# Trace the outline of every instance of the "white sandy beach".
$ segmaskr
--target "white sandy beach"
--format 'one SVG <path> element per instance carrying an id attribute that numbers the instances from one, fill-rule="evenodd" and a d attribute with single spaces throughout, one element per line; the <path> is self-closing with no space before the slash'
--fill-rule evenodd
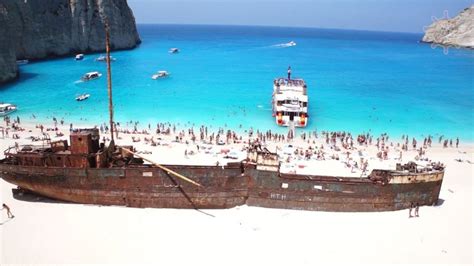
<path id="1" fill-rule="evenodd" d="M 0 181 L 1 201 L 9 205 L 16 218 L 8 219 L 5 210 L 1 211 L 0 240 L 0 264 L 63 263 L 148 263 L 170 265 L 310 265 L 321 263 L 415 263 L 472 264 L 472 217 L 473 165 L 466 160 L 474 162 L 474 145 L 461 143 L 459 148 L 442 148 L 435 139 L 433 147 L 428 149 L 426 156 L 433 161 L 441 161 L 447 166 L 440 196 L 441 206 L 420 208 L 420 217 L 408 219 L 408 210 L 377 213 L 337 213 L 268 209 L 244 206 L 226 210 L 207 210 L 145 209 L 18 200 L 13 198 L 11 191 L 13 185 Z M 149 136 L 141 135 L 139 143 L 133 143 L 139 151 L 153 151 L 145 155 L 159 163 L 206 164 L 224 163 L 222 155 L 200 151 L 197 155 L 184 156 L 184 150 L 193 150 L 195 145 L 182 143 L 172 143 L 172 137 L 160 136 L 167 145 L 151 146 L 144 143 L 144 137 L 157 136 L 153 134 Z M 328 173 L 335 175 L 360 175 L 360 171 L 353 173 L 339 161 L 327 160 L 314 162 L 296 162 L 305 166 L 302 170 L 317 174 Z M 369 160 L 369 170 L 377 167 L 394 168 L 398 154 L 395 147 L 387 160 L 381 161 L 375 158 L 376 146 L 361 147 L 364 157 Z M 30 125 L 21 124 L 27 131 L 19 132 L 20 140 L 15 140 L 10 137 L 0 138 L 0 151 L 15 143 L 24 144 L 32 143 L 28 136 L 41 136 L 39 130 Z M 243 145 L 235 144 L 229 146 L 216 146 L 211 150 L 230 149 L 239 150 Z M 416 151 L 410 150 L 403 155 L 403 162 L 415 159 Z M 118 143 L 130 143 L 131 136 L 122 134 Z M 61 139 L 67 139 L 68 126 L 59 128 L 66 135 Z M 294 146 L 305 146 L 304 141 L 297 139 Z M 323 138 L 315 139 L 317 145 L 324 143 Z M 275 146 L 283 143 L 268 145 L 271 151 Z"/>

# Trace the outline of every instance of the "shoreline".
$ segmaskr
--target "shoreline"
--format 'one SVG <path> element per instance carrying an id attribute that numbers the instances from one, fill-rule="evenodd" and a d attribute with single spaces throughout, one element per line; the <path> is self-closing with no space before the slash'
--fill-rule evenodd
<path id="1" fill-rule="evenodd" d="M 422 165 L 441 162 L 446 162 L 430 158 L 433 153 L 445 154 L 455 150 L 459 152 L 457 161 L 473 164 L 474 160 L 464 155 L 474 153 L 474 144 L 461 142 L 457 148 L 454 140 L 451 145 L 444 138 L 441 144 L 438 139 L 416 139 L 409 137 L 402 141 L 395 139 L 383 134 L 379 136 L 367 135 L 354 135 L 344 132 L 302 132 L 297 130 L 296 136 L 289 140 L 287 134 L 282 134 L 269 131 L 247 130 L 242 129 L 242 133 L 225 128 L 214 128 L 202 126 L 186 127 L 166 123 L 151 126 L 126 122 L 117 127 L 119 132 L 114 133 L 117 145 L 133 145 L 137 151 L 149 159 L 162 164 L 221 165 L 230 162 L 241 161 L 247 157 L 246 149 L 250 142 L 259 142 L 271 152 L 278 153 L 282 162 L 282 171 L 293 172 L 299 174 L 338 175 L 345 175 L 351 177 L 368 175 L 374 169 L 395 169 L 396 163 L 407 163 L 412 160 Z M 42 144 L 45 137 L 49 137 L 51 141 L 62 140 L 69 140 L 69 133 L 71 125 L 68 121 L 52 120 L 48 123 L 33 123 L 29 120 L 24 121 L 20 119 L 20 124 L 14 124 L 15 118 L 11 118 L 8 128 L 5 120 L 0 125 L 0 139 L 6 140 L 0 147 L 5 150 L 9 147 L 17 145 L 35 145 Z M 108 124 L 91 125 L 85 121 L 79 124 L 72 123 L 73 129 L 97 127 L 100 131 L 101 141 L 105 143 L 110 142 L 110 134 L 107 128 Z M 233 153 L 235 158 L 228 158 L 228 152 Z M 361 136 L 367 140 L 362 142 L 358 141 Z M 366 161 L 368 165 L 367 169 L 362 169 Z M 442 147 L 447 143 L 447 147 Z"/>
<path id="2" fill-rule="evenodd" d="M 185 122 L 156 121 L 154 122 L 148 121 L 133 120 L 124 122 L 116 121 L 124 129 L 132 130 L 134 126 L 129 123 L 137 123 L 137 130 L 148 129 L 148 125 L 150 125 L 151 129 L 150 133 L 152 133 L 158 124 L 168 124 L 171 126 L 175 126 L 177 131 L 187 130 L 191 128 L 198 129 L 201 127 L 206 127 L 215 131 L 222 129 L 225 131 L 229 130 L 243 136 L 247 135 L 250 130 L 262 132 L 271 131 L 274 133 L 285 134 L 288 132 L 288 127 L 279 127 L 271 129 L 263 129 L 255 127 L 245 127 L 244 125 L 233 127 L 226 124 L 222 125 L 215 125 L 211 123 L 205 124 L 196 124 L 189 121 Z M 458 137 L 460 144 L 474 146 L 474 133 L 471 139 L 454 136 L 447 136 L 444 134 L 439 133 L 433 134 L 419 133 L 403 134 L 398 136 L 395 134 L 391 134 L 390 131 L 375 133 L 371 130 L 357 132 L 349 130 L 343 130 L 339 129 L 335 130 L 315 129 L 317 130 L 306 128 L 296 128 L 296 136 L 306 133 L 307 134 L 311 134 L 317 131 L 317 134 L 321 134 L 325 132 L 342 132 L 356 136 L 360 134 L 368 134 L 375 137 L 382 135 L 386 135 L 395 142 L 402 142 L 402 136 L 409 136 L 410 138 L 414 138 L 418 141 L 431 136 L 434 144 L 439 144 L 439 138 L 443 136 L 443 140 L 448 139 L 453 140 L 453 144 Z M 77 119 L 66 120 L 64 117 L 57 117 L 58 125 L 62 119 L 65 125 L 72 123 L 75 128 L 90 128 L 95 127 L 99 128 L 100 124 L 109 124 L 109 121 L 100 122 Z M 54 126 L 54 116 L 32 118 L 31 115 L 25 119 L 23 114 L 22 116 L 18 116 L 22 123 L 30 127 L 41 124 L 50 126 Z M 16 119 L 17 115 L 12 112 L 9 119 Z M 268 119 L 274 119 L 272 117 Z"/>

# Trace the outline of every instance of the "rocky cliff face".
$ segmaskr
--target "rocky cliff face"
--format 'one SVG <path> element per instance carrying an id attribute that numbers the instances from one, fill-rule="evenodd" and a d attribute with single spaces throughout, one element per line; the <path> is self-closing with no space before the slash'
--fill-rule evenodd
<path id="1" fill-rule="evenodd" d="M 15 47 L 12 41 L 11 34 L 9 28 L 5 26 L 8 22 L 8 13 L 5 7 L 0 4 L 0 83 L 2 83 L 14 79 L 17 75 L 17 71 L 16 56 Z"/>
<path id="2" fill-rule="evenodd" d="M 452 19 L 445 19 L 434 22 L 427 30 L 422 40 L 424 42 L 440 44 L 440 45 L 453 46 L 470 48 L 474 48 L 474 5 L 459 13 L 459 15 Z"/>
<path id="3" fill-rule="evenodd" d="M 125 0 L 0 0 L 0 57 L 0 82 L 11 79 L 11 72 L 16 72 L 16 59 L 39 59 L 54 56 L 62 56 L 74 53 L 103 51 L 105 47 L 105 33 L 104 24 L 107 19 L 110 25 L 111 49 L 131 49 L 140 43 L 133 14 Z M 12 45 L 16 58 L 12 60 L 11 55 Z"/>

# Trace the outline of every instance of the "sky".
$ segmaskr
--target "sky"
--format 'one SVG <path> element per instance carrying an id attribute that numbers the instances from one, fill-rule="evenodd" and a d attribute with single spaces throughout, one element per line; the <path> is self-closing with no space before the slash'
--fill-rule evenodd
<path id="1" fill-rule="evenodd" d="M 285 1 L 281 0 L 127 0 L 133 11 L 138 24 L 195 24 L 228 25 L 253 25 L 303 27 L 367 30 L 382 31 L 409 32 L 423 33 L 423 27 L 430 25 L 435 18 L 443 18 L 446 9 L 449 17 L 453 17 L 466 7 L 474 4 L 474 0 L 289 0 Z"/>

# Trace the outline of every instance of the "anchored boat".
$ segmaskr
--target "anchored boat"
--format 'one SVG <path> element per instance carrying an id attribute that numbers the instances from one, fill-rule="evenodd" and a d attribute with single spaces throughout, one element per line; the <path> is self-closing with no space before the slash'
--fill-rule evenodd
<path id="1" fill-rule="evenodd" d="M 276 123 L 280 126 L 285 126 L 306 127 L 308 123 L 308 104 L 307 85 L 303 79 L 278 78 L 274 80 L 273 87 L 272 108 Z"/>
<path id="2" fill-rule="evenodd" d="M 92 72 L 89 72 L 83 75 L 84 76 L 80 79 L 83 81 L 88 81 L 100 78 L 102 75 L 102 74 L 96 71 Z"/>
<path id="3" fill-rule="evenodd" d="M 7 103 L 0 103 L 0 117 L 6 116 L 13 112 L 17 110 L 17 106 L 13 104 Z"/>
<path id="4" fill-rule="evenodd" d="M 174 54 L 179 53 L 179 49 L 177 48 L 172 48 L 169 50 L 169 54 L 170 53 Z"/>
<path id="5" fill-rule="evenodd" d="M 16 62 L 18 66 L 25 65 L 29 63 L 29 60 L 25 59 L 21 60 L 17 60 Z"/>
<path id="6" fill-rule="evenodd" d="M 152 75 L 152 79 L 156 80 L 159 79 L 166 78 L 170 76 L 170 73 L 166 71 L 158 71 L 156 74 Z"/>
<path id="7" fill-rule="evenodd" d="M 95 61 L 104 62 L 106 62 L 106 56 L 102 55 L 101 55 L 95 59 Z M 116 61 L 116 58 L 114 58 L 110 56 L 110 61 Z"/>
<path id="8" fill-rule="evenodd" d="M 90 96 L 90 94 L 82 94 L 80 95 L 75 98 L 77 102 L 78 101 L 83 101 L 89 98 Z"/>

